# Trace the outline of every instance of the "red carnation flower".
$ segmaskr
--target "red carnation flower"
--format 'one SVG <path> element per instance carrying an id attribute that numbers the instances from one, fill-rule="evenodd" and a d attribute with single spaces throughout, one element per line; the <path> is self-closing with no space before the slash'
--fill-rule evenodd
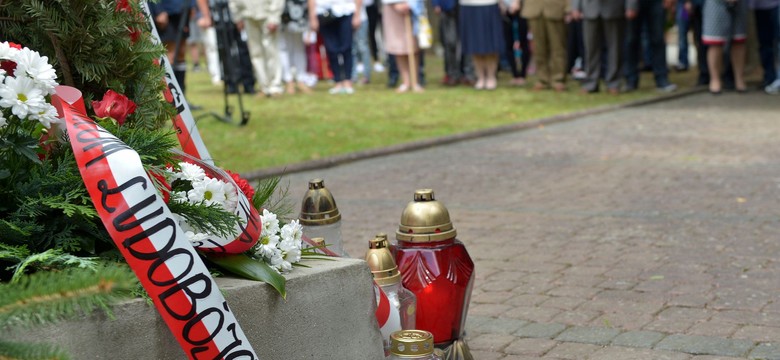
<path id="1" fill-rule="evenodd" d="M 104 117 L 110 117 L 116 120 L 120 125 L 124 124 L 126 117 L 134 112 L 136 108 L 136 104 L 124 95 L 117 93 L 112 90 L 108 90 L 101 101 L 92 101 L 92 106 L 95 112 L 96 116 L 103 118 Z"/>
<path id="2" fill-rule="evenodd" d="M 233 179 L 240 189 L 250 201 L 253 197 L 255 193 L 254 188 L 250 185 L 248 181 L 240 177 L 239 175 L 228 170 L 226 171 Z"/>

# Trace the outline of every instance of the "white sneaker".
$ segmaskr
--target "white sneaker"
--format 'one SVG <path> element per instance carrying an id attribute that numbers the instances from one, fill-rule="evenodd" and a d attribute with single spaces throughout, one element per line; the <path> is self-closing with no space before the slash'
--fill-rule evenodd
<path id="1" fill-rule="evenodd" d="M 364 69 L 364 67 L 363 63 L 357 63 L 355 67 L 355 72 L 358 73 L 363 73 Z"/>
<path id="2" fill-rule="evenodd" d="M 382 63 L 379 62 L 375 62 L 373 68 L 374 72 L 381 73 L 385 71 L 385 68 Z"/>
<path id="3" fill-rule="evenodd" d="M 771 84 L 765 87 L 764 91 L 768 94 L 773 95 L 780 95 L 780 79 L 777 79 Z"/>

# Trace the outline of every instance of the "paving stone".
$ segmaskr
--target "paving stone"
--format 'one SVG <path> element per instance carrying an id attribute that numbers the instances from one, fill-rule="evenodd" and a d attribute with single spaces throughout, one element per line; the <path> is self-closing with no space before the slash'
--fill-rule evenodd
<path id="1" fill-rule="evenodd" d="M 511 335 L 529 323 L 527 321 L 514 319 L 502 318 L 497 318 L 486 322 L 482 323 L 471 328 L 469 330 L 484 334 L 498 334 Z"/>
<path id="2" fill-rule="evenodd" d="M 485 360 L 493 360 L 506 359 L 502 353 L 490 351 L 474 350 L 472 350 L 471 353 L 474 359 Z"/>
<path id="3" fill-rule="evenodd" d="M 689 359 L 692 360 L 734 360 L 743 359 L 745 358 L 727 357 L 718 356 L 704 355 L 697 355 L 699 356 L 694 356 Z"/>
<path id="4" fill-rule="evenodd" d="M 598 327 L 611 327 L 626 330 L 639 330 L 652 321 L 653 319 L 652 315 L 631 313 L 627 314 L 623 313 L 608 313 L 610 314 L 605 314 L 593 320 L 590 325 Z"/>
<path id="5" fill-rule="evenodd" d="M 521 338 L 523 339 L 517 339 L 513 341 L 503 351 L 504 353 L 514 355 L 541 356 L 557 345 L 557 342 L 547 339 Z"/>
<path id="6" fill-rule="evenodd" d="M 472 315 L 487 317 L 498 317 L 503 314 L 513 309 L 512 306 L 500 304 L 472 304 L 469 308 L 469 314 Z"/>
<path id="7" fill-rule="evenodd" d="M 733 338 L 751 340 L 759 342 L 769 342 L 780 343 L 780 328 L 776 327 L 762 326 L 746 325 L 737 330 L 732 336 Z"/>
<path id="8" fill-rule="evenodd" d="M 611 347 L 603 348 L 590 355 L 589 359 L 600 360 L 624 360 L 628 359 L 635 360 L 688 360 L 691 356 L 687 354 L 643 348 L 637 348 L 614 346 L 616 347 Z"/>
<path id="9" fill-rule="evenodd" d="M 555 340 L 563 342 L 574 342 L 601 345 L 607 345 L 621 332 L 616 329 L 596 327 L 584 327 L 576 326 L 568 329 L 556 337 Z"/>
<path id="10" fill-rule="evenodd" d="M 619 279 L 607 279 L 598 285 L 599 288 L 617 290 L 629 290 L 636 286 L 636 282 Z"/>
<path id="11" fill-rule="evenodd" d="M 737 330 L 739 326 L 738 325 L 721 321 L 712 320 L 694 324 L 687 330 L 686 334 L 691 335 L 695 335 L 727 338 L 732 336 Z"/>
<path id="12" fill-rule="evenodd" d="M 600 289 L 591 287 L 579 286 L 560 286 L 547 291 L 547 294 L 557 296 L 562 296 L 573 297 L 577 298 L 590 299 L 600 291 Z"/>
<path id="13" fill-rule="evenodd" d="M 509 335 L 485 334 L 481 334 L 474 338 L 468 340 L 468 345 L 470 349 L 474 350 L 491 351 L 498 352 L 502 350 L 516 338 Z"/>
<path id="14" fill-rule="evenodd" d="M 612 345 L 639 348 L 651 348 L 667 335 L 666 334 L 652 331 L 627 331 L 616 336 L 612 341 Z"/>
<path id="15" fill-rule="evenodd" d="M 562 310 L 572 310 L 576 308 L 580 305 L 587 300 L 579 298 L 569 297 L 548 297 L 545 301 L 539 304 L 541 307 L 545 307 L 554 308 Z"/>
<path id="16" fill-rule="evenodd" d="M 713 337 L 678 335 L 669 335 L 655 346 L 656 349 L 674 351 L 678 351 L 696 355 L 708 355 L 731 356 L 737 357 L 746 355 L 749 350 L 753 347 L 753 342 L 744 340 L 729 339 Z"/>
<path id="17" fill-rule="evenodd" d="M 525 306 L 517 306 L 508 310 L 504 314 L 504 316 L 512 318 L 525 320 L 535 322 L 548 322 L 555 316 L 561 312 L 561 310 L 549 308 L 544 308 Z"/>
<path id="18" fill-rule="evenodd" d="M 748 357 L 749 359 L 772 360 L 780 360 L 780 344 L 774 343 L 761 343 L 756 346 L 750 353 Z"/>
<path id="19" fill-rule="evenodd" d="M 530 294 L 522 294 L 518 295 L 514 295 L 503 303 L 507 305 L 528 306 L 535 306 L 546 301 L 552 297 L 546 295 Z"/>
<path id="20" fill-rule="evenodd" d="M 515 336 L 526 338 L 546 338 L 551 339 L 555 337 L 562 332 L 567 328 L 564 324 L 548 323 L 531 323 L 524 327 L 523 327 L 514 333 Z"/>
<path id="21" fill-rule="evenodd" d="M 561 343 L 553 348 L 546 354 L 544 358 L 572 360 L 577 359 L 588 359 L 590 355 L 597 352 L 602 347 L 598 345 L 575 343 Z"/>
<path id="22" fill-rule="evenodd" d="M 553 317 L 551 321 L 568 325 L 575 325 L 584 326 L 590 324 L 590 322 L 601 314 L 600 312 L 591 311 L 583 310 L 574 310 L 572 311 L 564 311 Z"/>

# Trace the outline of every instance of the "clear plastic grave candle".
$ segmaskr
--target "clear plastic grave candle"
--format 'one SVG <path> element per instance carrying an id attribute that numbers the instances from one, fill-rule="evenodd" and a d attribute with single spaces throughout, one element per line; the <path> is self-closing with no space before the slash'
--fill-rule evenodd
<path id="1" fill-rule="evenodd" d="M 310 239 L 317 238 L 323 238 L 326 244 L 328 249 L 343 257 L 350 256 L 343 250 L 341 228 L 341 215 L 334 199 L 330 191 L 325 187 L 323 179 L 314 179 L 309 181 L 309 188 L 303 198 L 299 220 L 303 228 L 303 234 Z"/>
<path id="2" fill-rule="evenodd" d="M 365 259 L 372 272 L 374 280 L 387 297 L 390 304 L 390 313 L 387 322 L 379 328 L 383 337 L 386 357 L 388 355 L 390 346 L 390 335 L 396 331 L 415 328 L 416 299 L 414 294 L 402 286 L 400 273 L 393 257 L 388 248 L 387 234 L 381 233 L 369 242 L 369 247 Z"/>

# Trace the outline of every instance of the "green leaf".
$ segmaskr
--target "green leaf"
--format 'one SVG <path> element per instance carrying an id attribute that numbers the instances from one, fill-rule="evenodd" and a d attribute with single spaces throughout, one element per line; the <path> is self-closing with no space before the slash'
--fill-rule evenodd
<path id="1" fill-rule="evenodd" d="M 205 255 L 207 259 L 219 267 L 231 273 L 248 279 L 266 282 L 277 290 L 284 299 L 286 299 L 286 279 L 265 263 L 261 261 L 253 259 L 243 253 L 238 255 L 223 256 L 213 255 Z"/>

